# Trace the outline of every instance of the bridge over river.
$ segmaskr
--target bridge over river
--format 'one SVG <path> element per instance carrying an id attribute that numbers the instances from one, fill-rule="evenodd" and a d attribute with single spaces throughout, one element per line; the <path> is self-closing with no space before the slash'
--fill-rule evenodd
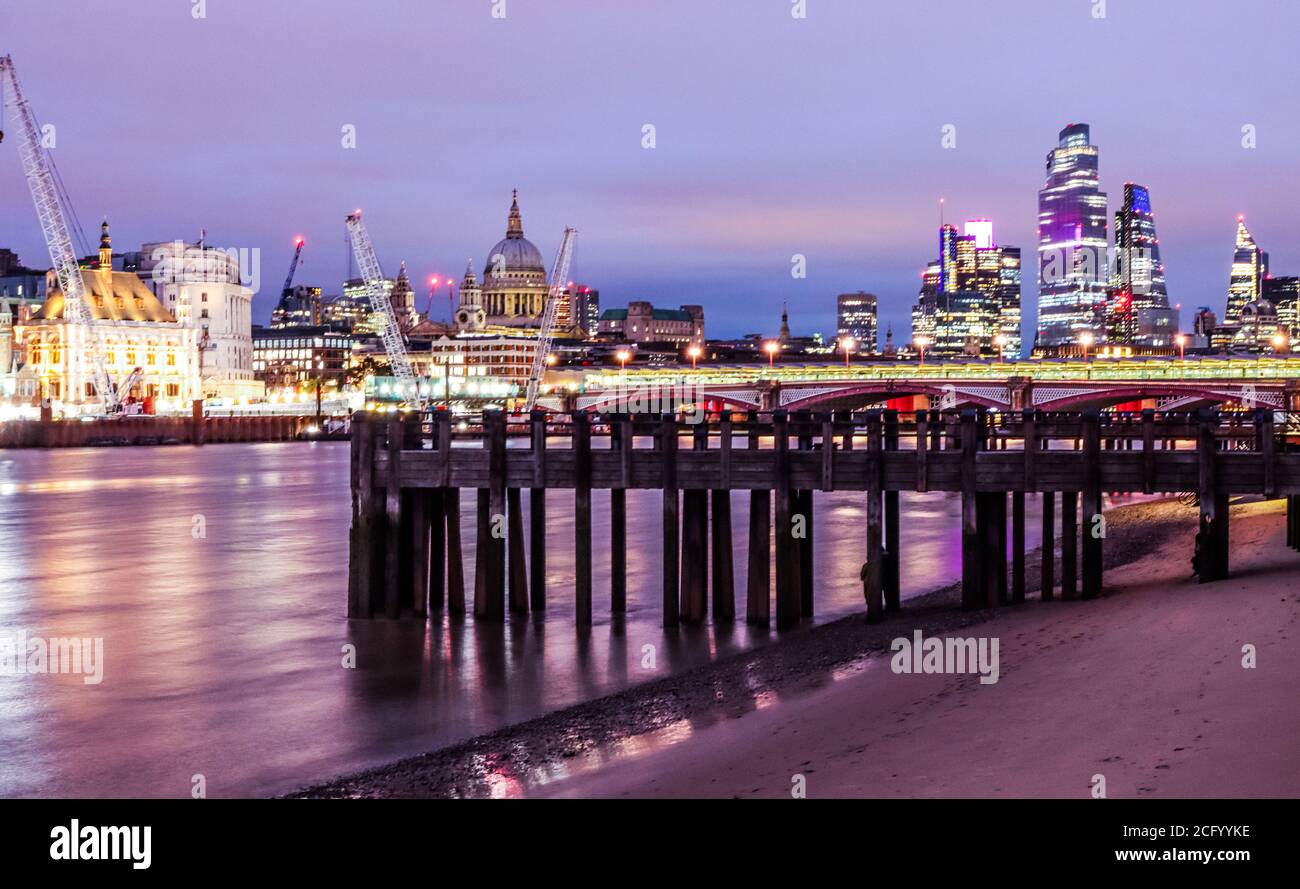
<path id="1" fill-rule="evenodd" d="M 1184 412 L 1214 406 L 1300 410 L 1300 356 L 1285 354 L 1272 356 L 1132 359 L 995 361 L 981 360 L 936 362 L 892 361 L 859 362 L 852 364 L 701 365 L 697 369 L 659 368 L 561 370 L 548 375 L 539 407 L 556 412 L 618 410 L 630 399 L 658 399 L 666 411 L 697 403 L 708 410 L 855 410 L 886 404 L 899 409 L 982 407 L 995 410 L 1075 411 L 1125 406 Z"/>

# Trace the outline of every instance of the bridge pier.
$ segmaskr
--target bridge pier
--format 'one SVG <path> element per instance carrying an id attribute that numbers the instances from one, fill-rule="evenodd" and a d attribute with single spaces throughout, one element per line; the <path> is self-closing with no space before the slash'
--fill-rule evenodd
<path id="1" fill-rule="evenodd" d="M 748 573 L 747 577 L 746 620 L 748 624 L 766 627 L 770 624 L 771 576 L 772 552 L 772 492 L 766 489 L 758 489 L 750 492 Z M 760 431 L 758 425 L 758 411 L 750 411 L 747 418 L 748 426 L 748 451 L 757 452 L 760 447 Z"/>

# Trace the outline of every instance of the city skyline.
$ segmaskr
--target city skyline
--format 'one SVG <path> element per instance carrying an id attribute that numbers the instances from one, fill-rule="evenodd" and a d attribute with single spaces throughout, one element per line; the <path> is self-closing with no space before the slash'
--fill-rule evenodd
<path id="1" fill-rule="evenodd" d="M 1112 4 L 1106 19 L 1011 2 L 1021 54 L 1012 64 L 993 51 L 1014 39 L 995 20 L 945 26 L 942 13 L 925 35 L 950 63 L 939 73 L 902 54 L 916 25 L 898 12 L 816 4 L 798 21 L 781 3 L 760 12 L 733 2 L 706 9 L 667 3 L 664 16 L 619 9 L 594 22 L 585 3 L 553 3 L 544 13 L 515 4 L 503 21 L 482 10 L 444 10 L 353 21 L 344 4 L 317 3 L 311 16 L 232 2 L 210 7 L 201 22 L 178 4 L 144 3 L 104 20 L 53 10 L 14 10 L 9 41 L 43 121 L 58 126 L 57 158 L 83 226 L 109 216 L 121 246 L 208 233 L 211 243 L 262 249 L 262 274 L 253 319 L 267 321 L 299 233 L 308 241 L 297 280 L 337 293 L 347 272 L 343 217 L 357 206 L 365 207 L 387 275 L 406 259 L 421 307 L 430 273 L 459 276 L 467 256 L 482 265 L 510 189 L 519 188 L 533 236 L 549 262 L 566 223 L 580 229 L 573 276 L 602 289 L 604 305 L 703 303 L 716 335 L 775 334 L 784 301 L 796 332 L 833 331 L 836 293 L 867 290 L 879 296 L 880 324 L 902 338 L 944 196 L 949 219 L 991 218 L 1003 243 L 1033 245 L 1043 152 L 1061 126 L 1085 120 L 1103 149 L 1100 188 L 1116 197 L 1125 181 L 1143 182 L 1155 196 L 1170 290 L 1187 313 L 1204 304 L 1223 314 L 1235 217 L 1242 213 L 1282 273 L 1300 266 L 1297 249 L 1283 237 L 1297 188 L 1286 174 L 1286 149 L 1300 133 L 1277 95 L 1283 53 L 1266 51 L 1285 21 L 1258 28 L 1265 12 L 1197 4 L 1197 13 L 1177 17 Z M 1163 33 L 1210 39 L 1224 50 L 1212 62 L 1152 43 L 1143 51 L 1179 64 L 1157 66 L 1140 104 L 1173 108 L 1154 119 L 1134 114 L 1138 98 L 1115 94 L 1116 66 L 1137 35 Z M 1093 99 L 1059 96 L 1023 76 L 1066 30 L 1092 28 L 1096 50 Z M 35 266 L 46 262 L 15 156 L 0 161 L 0 184 L 6 195 L 0 241 Z M 126 38 L 147 23 L 155 36 L 148 57 L 109 61 L 92 49 L 58 66 L 30 49 L 54 25 L 93 47 Z M 530 38 L 547 25 L 582 45 L 586 69 L 608 71 L 599 81 L 539 68 L 544 48 Z M 935 86 L 964 68 L 1017 114 L 985 114 Z M 726 68 L 699 53 L 740 22 L 751 54 L 728 52 Z M 1243 98 L 1219 72 L 1235 58 L 1258 74 L 1258 87 Z M 286 28 L 302 37 L 273 80 L 264 68 Z M 209 95 L 183 79 L 157 76 L 189 69 L 219 71 Z M 1031 341 L 1038 293 L 1030 279 L 1022 289 L 1026 348 Z M 907 76 L 888 95 L 854 88 L 896 69 Z M 352 49 L 385 45 L 384 64 L 346 65 Z M 869 36 L 876 51 L 868 61 L 835 52 Z M 634 44 L 656 48 L 640 65 L 619 64 Z M 247 65 L 228 66 L 223 47 L 244 46 Z M 675 88 L 680 76 L 712 87 L 691 96 Z M 494 97 L 519 86 L 525 89 L 494 115 Z M 357 149 L 341 148 L 340 127 L 355 125 Z M 790 278 L 793 255 L 806 256 L 806 279 Z M 656 148 L 641 148 L 645 123 L 656 126 Z M 459 34 L 426 51 L 427 33 Z M 1255 127 L 1257 148 L 1243 148 L 1243 126 Z M 484 52 L 510 64 L 482 65 Z M 956 147 L 942 147 L 949 124 Z"/>

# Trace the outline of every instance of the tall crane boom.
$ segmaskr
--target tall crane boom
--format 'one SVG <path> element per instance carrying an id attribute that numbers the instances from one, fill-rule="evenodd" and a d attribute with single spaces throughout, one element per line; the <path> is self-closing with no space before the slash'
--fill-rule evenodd
<path id="1" fill-rule="evenodd" d="M 523 412 L 530 412 L 535 405 L 541 381 L 546 367 L 546 361 L 553 344 L 559 305 L 567 281 L 572 258 L 573 243 L 577 233 L 576 229 L 568 227 L 564 232 L 560 248 L 555 258 L 551 274 L 549 291 L 543 313 L 535 355 L 528 383 Z"/>
<path id="2" fill-rule="evenodd" d="M 384 279 L 381 268 L 368 233 L 363 224 L 359 210 L 347 216 L 347 225 L 353 249 L 362 278 L 365 282 L 372 313 L 378 318 L 379 331 L 392 371 L 402 390 L 415 394 L 415 380 L 406 351 L 404 338 L 383 287 Z"/>
<path id="3" fill-rule="evenodd" d="M 296 241 L 296 245 L 295 250 L 282 291 L 282 298 L 290 295 L 292 288 L 292 284 L 297 267 L 299 263 L 305 240 L 300 237 Z"/>
<path id="4" fill-rule="evenodd" d="M 49 161 L 41 144 L 40 130 L 20 86 L 11 56 L 0 57 L 0 94 L 7 85 L 12 95 L 22 133 L 20 152 L 25 174 L 64 301 L 64 317 L 69 333 L 77 332 L 84 341 L 79 344 L 70 340 L 64 344 L 71 378 L 77 381 L 76 365 L 79 360 L 89 364 L 89 375 L 94 385 L 96 396 L 108 413 L 118 408 L 118 398 L 105 364 L 95 325 L 85 299 L 86 289 Z M 67 397 L 84 393 L 63 393 L 68 400 L 80 400 Z"/>

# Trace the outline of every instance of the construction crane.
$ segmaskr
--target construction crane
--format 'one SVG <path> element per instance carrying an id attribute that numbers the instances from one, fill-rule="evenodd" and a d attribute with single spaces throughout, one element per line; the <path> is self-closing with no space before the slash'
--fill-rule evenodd
<path id="1" fill-rule="evenodd" d="M 295 300 L 293 296 L 293 281 L 306 240 L 300 236 L 295 239 L 295 250 L 281 294 L 279 302 L 272 314 L 272 320 L 273 326 L 286 322 L 293 323 L 302 323 L 303 305 L 302 301 Z M 312 315 L 311 320 L 312 324 L 318 323 L 319 306 L 314 304 L 311 307 Z"/>
<path id="2" fill-rule="evenodd" d="M 560 304 L 567 281 L 572 258 L 573 245 L 577 230 L 568 226 L 564 232 L 560 248 L 555 258 L 551 274 L 549 291 L 543 312 L 534 359 L 528 382 L 523 412 L 530 412 L 535 406 L 540 386 L 547 364 L 547 358 L 553 345 L 556 321 Z"/>
<path id="3" fill-rule="evenodd" d="M 105 413 L 116 413 L 120 406 L 118 395 L 106 367 L 97 329 L 86 302 L 86 288 L 73 246 L 63 204 L 60 200 L 53 165 L 41 143 L 41 131 L 20 86 L 12 59 L 7 55 L 0 58 L 0 94 L 7 85 L 12 97 L 22 135 L 20 154 L 25 174 L 64 301 L 64 316 L 68 334 L 78 333 L 79 337 L 66 337 L 65 348 L 71 372 L 79 357 L 87 363 L 96 398 L 101 402 Z M 71 379 L 77 379 L 77 373 L 70 373 Z"/>
<path id="4" fill-rule="evenodd" d="M 301 255 L 305 242 L 304 238 L 298 237 L 295 242 L 295 250 L 282 291 L 282 298 L 287 296 L 291 293 L 293 280 Z"/>
<path id="5" fill-rule="evenodd" d="M 385 281 L 381 268 L 368 233 L 361 220 L 361 210 L 347 216 L 347 227 L 359 270 L 365 283 L 372 313 L 377 319 L 379 332 L 388 357 L 392 373 L 399 386 L 399 392 L 410 393 L 412 401 L 418 401 L 418 394 L 415 380 L 406 351 L 404 338 L 383 286 Z"/>

